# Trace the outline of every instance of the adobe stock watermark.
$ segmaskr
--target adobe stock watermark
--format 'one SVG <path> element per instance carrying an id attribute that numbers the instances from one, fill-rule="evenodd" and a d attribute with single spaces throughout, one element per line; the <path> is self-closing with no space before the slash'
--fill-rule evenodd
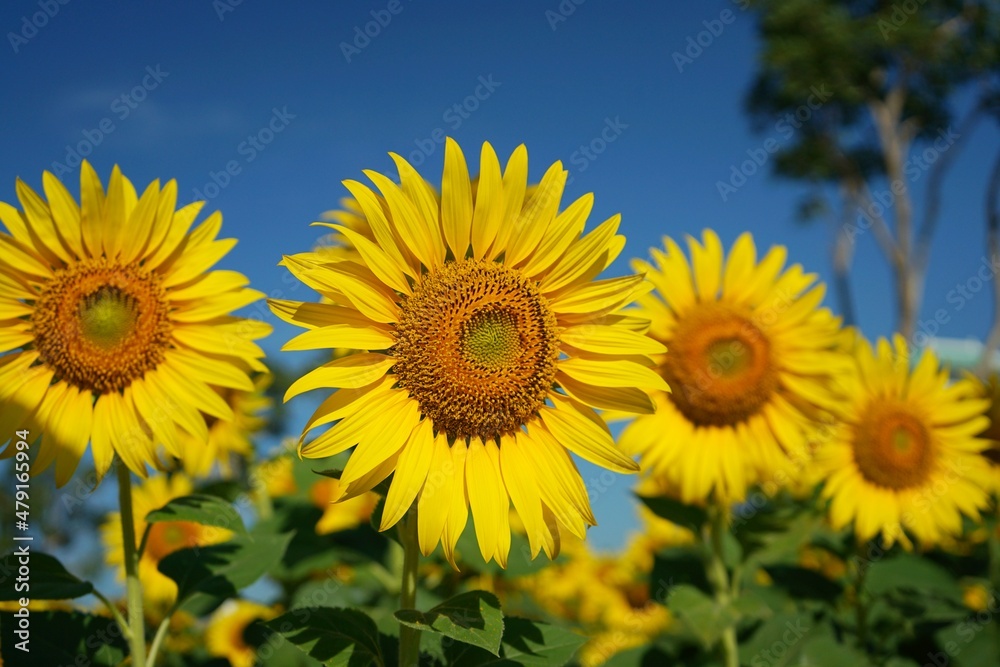
<path id="1" fill-rule="evenodd" d="M 212 6 L 215 11 L 220 22 L 224 21 L 228 13 L 234 12 L 236 8 L 242 4 L 244 0 L 213 0 Z"/>
<path id="2" fill-rule="evenodd" d="M 551 9 L 545 11 L 545 17 L 552 31 L 556 31 L 560 23 L 565 22 L 570 16 L 574 14 L 578 6 L 582 5 L 587 0 L 561 0 L 555 10 Z"/>
<path id="3" fill-rule="evenodd" d="M 989 597 L 984 608 L 969 616 L 958 624 L 955 629 L 956 639 L 962 641 L 950 640 L 940 647 L 944 650 L 927 654 L 928 661 L 921 667 L 947 667 L 952 664 L 952 659 L 958 656 L 973 640 L 981 631 L 996 621 L 996 616 L 1000 611 L 1000 598 L 996 590 L 988 590 Z"/>
<path id="4" fill-rule="evenodd" d="M 287 106 L 280 108 L 274 107 L 270 118 L 260 129 L 249 135 L 235 147 L 237 157 L 229 159 L 219 171 L 209 170 L 209 180 L 201 187 L 192 190 L 192 201 L 208 201 L 215 198 L 231 183 L 233 178 L 242 173 L 244 166 L 252 162 L 275 140 L 276 136 L 284 131 L 296 116 L 288 111 Z"/>
<path id="5" fill-rule="evenodd" d="M 610 144 L 615 142 L 629 125 L 620 121 L 620 115 L 613 118 L 607 116 L 604 120 L 604 125 L 596 136 L 587 143 L 582 145 L 570 155 L 569 162 L 575 168 L 575 173 L 582 173 L 605 152 Z M 574 173 L 571 172 L 565 184 L 570 185 L 574 179 Z"/>
<path id="6" fill-rule="evenodd" d="M 964 281 L 958 282 L 946 293 L 945 298 L 952 308 L 937 308 L 930 317 L 923 319 L 918 319 L 913 335 L 910 341 L 914 353 L 928 345 L 938 334 L 943 326 L 951 322 L 952 314 L 963 310 L 984 288 L 992 284 L 993 277 L 1000 269 L 1000 254 L 981 257 L 973 272 Z"/>
<path id="7" fill-rule="evenodd" d="M 503 83 L 495 81 L 492 74 L 480 75 L 477 80 L 478 84 L 474 89 L 472 93 L 459 102 L 444 109 L 441 118 L 450 130 L 455 131 L 479 109 L 482 103 L 489 99 Z M 444 144 L 447 133 L 445 127 L 438 127 L 431 131 L 428 137 L 415 139 L 414 143 L 416 150 L 410 152 L 407 158 L 411 165 L 418 167 L 437 150 L 438 146 Z"/>
<path id="8" fill-rule="evenodd" d="M 703 54 L 725 30 L 726 26 L 735 22 L 736 17 L 733 11 L 727 8 L 721 11 L 717 19 L 701 21 L 705 29 L 692 36 L 687 36 L 686 47 L 683 53 L 679 51 L 674 51 L 671 57 L 679 73 L 683 73 L 684 67 L 691 64 Z"/>
<path id="9" fill-rule="evenodd" d="M 903 178 L 894 179 L 888 187 L 874 193 L 867 207 L 860 210 L 861 220 L 857 223 L 850 222 L 844 225 L 843 230 L 852 244 L 856 242 L 857 237 L 869 230 L 907 189 L 906 181 L 916 182 L 961 136 L 949 127 L 940 130 L 933 143 L 922 151 L 909 157 L 903 165 Z"/>
<path id="10" fill-rule="evenodd" d="M 151 92 L 157 89 L 170 74 L 162 69 L 160 64 L 145 67 L 145 73 L 139 84 L 111 100 L 109 107 L 110 114 L 101 119 L 93 128 L 82 130 L 82 139 L 74 144 L 67 144 L 65 148 L 66 152 L 63 162 L 55 161 L 51 164 L 51 170 L 56 177 L 61 177 L 79 167 L 83 159 L 90 155 L 105 139 L 117 129 L 116 121 L 121 122 L 126 120 L 148 97 Z"/>
<path id="11" fill-rule="evenodd" d="M 774 123 L 775 136 L 770 136 L 758 147 L 745 150 L 748 158 L 740 163 L 731 165 L 728 181 L 716 181 L 716 187 L 721 199 L 725 202 L 742 187 L 769 161 L 770 157 L 780 149 L 782 144 L 794 135 L 832 95 L 824 83 L 811 87 L 811 93 L 805 103 L 781 117 Z"/>
<path id="12" fill-rule="evenodd" d="M 894 3 L 891 7 L 892 11 L 888 19 L 879 19 L 877 26 L 881 34 L 883 39 L 888 39 L 890 34 L 899 30 L 920 8 L 927 0 L 905 0 L 901 2 Z"/>
<path id="13" fill-rule="evenodd" d="M 405 8 L 400 0 L 389 0 L 384 9 L 374 9 L 369 12 L 372 20 L 366 22 L 362 25 L 355 25 L 351 42 L 341 41 L 339 47 L 347 63 L 351 63 L 353 58 L 358 55 L 372 43 L 392 21 L 394 16 L 399 15 Z"/>
<path id="14" fill-rule="evenodd" d="M 752 657 L 750 663 L 752 667 L 770 667 L 774 665 L 783 664 L 783 656 L 809 633 L 810 627 L 803 624 L 802 617 L 797 617 L 794 622 L 786 620 L 784 633 L 769 646 L 761 650 Z"/>
<path id="15" fill-rule="evenodd" d="M 36 3 L 40 10 L 30 15 L 22 15 L 19 32 L 8 31 L 7 37 L 14 53 L 18 54 L 21 48 L 38 35 L 40 30 L 44 29 L 54 17 L 59 14 L 61 7 L 67 5 L 71 0 L 40 0 Z"/>

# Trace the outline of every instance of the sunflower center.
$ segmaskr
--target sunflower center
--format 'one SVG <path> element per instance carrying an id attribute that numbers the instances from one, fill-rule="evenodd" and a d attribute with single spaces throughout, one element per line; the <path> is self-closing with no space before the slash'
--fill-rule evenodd
<path id="1" fill-rule="evenodd" d="M 147 540 L 146 551 L 153 560 L 158 561 L 170 554 L 180 549 L 198 546 L 198 542 L 201 535 L 201 529 L 197 524 L 189 522 L 157 522 L 152 525 Z"/>
<path id="2" fill-rule="evenodd" d="M 162 362 L 170 340 L 171 326 L 166 298 L 158 277 L 136 266 L 114 264 L 103 258 L 78 264 L 59 271 L 37 300 L 32 318 L 36 346 L 42 361 L 54 369 L 58 377 L 86 390 L 103 393 L 120 390 Z"/>
<path id="3" fill-rule="evenodd" d="M 497 371 L 516 363 L 521 347 L 521 341 L 516 320 L 508 311 L 498 310 L 477 313 L 463 324 L 459 338 L 462 348 L 462 355 L 470 364 Z"/>
<path id="4" fill-rule="evenodd" d="M 131 334 L 134 329 L 138 314 L 134 298 L 115 287 L 103 286 L 96 292 L 85 298 L 79 307 L 80 330 L 84 338 L 101 349 L 111 349 L 117 346 Z"/>
<path id="5" fill-rule="evenodd" d="M 868 408 L 854 428 L 853 440 L 855 461 L 862 475 L 874 484 L 893 489 L 902 489 L 918 486 L 926 481 L 933 467 L 934 456 L 929 431 L 923 421 L 900 406 L 876 402 Z"/>
<path id="6" fill-rule="evenodd" d="M 726 304 L 707 303 L 698 305 L 681 319 L 667 345 L 669 349 L 660 371 L 672 389 L 669 398 L 684 416 L 697 426 L 729 426 L 745 420 L 759 411 L 767 402 L 777 388 L 777 375 L 772 358 L 770 341 L 745 312 Z"/>
<path id="7" fill-rule="evenodd" d="M 423 413 L 433 420 L 434 427 L 454 438 L 473 437 L 491 438 L 515 432 L 537 412 L 553 385 L 559 349 L 555 316 L 536 285 L 511 267 L 479 260 L 460 260 L 424 276 L 411 297 L 402 304 L 393 353 L 397 360 L 395 370 L 401 384 L 418 402 Z"/>

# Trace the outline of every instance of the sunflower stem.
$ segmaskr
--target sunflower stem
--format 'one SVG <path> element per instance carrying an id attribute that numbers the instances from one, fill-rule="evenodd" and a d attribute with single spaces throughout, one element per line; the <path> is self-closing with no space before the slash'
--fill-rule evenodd
<path id="1" fill-rule="evenodd" d="M 857 545 L 857 555 L 854 566 L 854 593 L 853 600 L 855 613 L 857 646 L 862 652 L 867 653 L 868 633 L 868 616 L 867 601 L 864 594 L 865 583 L 867 572 L 866 547 L 870 542 L 859 543 Z"/>
<path id="2" fill-rule="evenodd" d="M 156 661 L 160 647 L 166 635 L 169 625 L 170 619 L 172 616 L 172 612 L 165 616 L 158 627 L 149 651 L 148 667 L 155 667 Z"/>
<path id="3" fill-rule="evenodd" d="M 415 609 L 417 577 L 419 558 L 416 509 L 414 507 L 404 518 L 399 528 L 399 534 L 404 553 L 401 581 L 400 596 L 400 609 Z M 417 667 L 419 660 L 420 630 L 400 624 L 399 654 L 399 667 Z"/>
<path id="4" fill-rule="evenodd" d="M 713 588 L 717 605 L 721 608 L 731 606 L 737 594 L 738 585 L 735 579 L 731 582 L 725 563 L 724 552 L 724 539 L 728 529 L 729 514 L 728 507 L 720 503 L 710 509 L 710 521 L 707 538 L 709 558 L 706 564 L 706 575 Z M 728 625 L 720 636 L 724 667 L 739 667 L 738 648 L 735 625 Z"/>
<path id="5" fill-rule="evenodd" d="M 96 598 L 104 604 L 120 627 L 126 639 L 130 639 L 131 635 L 131 630 L 126 620 L 117 607 L 105 596 L 96 589 L 91 592 Z"/>
<path id="6" fill-rule="evenodd" d="M 119 502 L 120 506 L 127 594 L 127 610 L 131 636 L 129 640 L 132 667 L 146 667 L 146 648 L 142 589 L 138 573 L 139 560 L 137 551 L 132 502 L 130 470 L 119 460 L 116 465 L 119 488 Z"/>

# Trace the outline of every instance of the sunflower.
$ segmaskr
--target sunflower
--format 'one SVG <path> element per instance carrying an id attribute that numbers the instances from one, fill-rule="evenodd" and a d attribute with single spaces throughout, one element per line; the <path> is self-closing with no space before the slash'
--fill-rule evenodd
<path id="1" fill-rule="evenodd" d="M 659 371 L 673 391 L 656 395 L 656 414 L 639 417 L 622 431 L 621 446 L 628 452 L 640 454 L 643 468 L 690 504 L 714 498 L 722 503 L 744 500 L 749 485 L 778 474 L 792 480 L 794 467 L 808 460 L 808 442 L 815 432 L 815 404 L 829 403 L 827 385 L 829 371 L 845 364 L 835 351 L 839 323 L 827 309 L 819 309 L 825 287 L 796 264 L 785 269 L 786 248 L 774 246 L 758 264 L 753 238 L 746 232 L 737 239 L 726 261 L 718 235 L 705 229 L 701 243 L 688 236 L 691 264 L 675 241 L 665 238 L 665 251 L 651 250 L 656 267 L 637 259 L 632 268 L 644 272 L 657 290 L 639 299 L 638 314 L 652 322 L 649 333 L 669 350 L 658 357 Z"/>
<path id="2" fill-rule="evenodd" d="M 141 196 L 115 166 L 106 192 L 89 162 L 81 164 L 81 204 L 47 171 L 42 178 L 47 201 L 18 179 L 16 189 L 23 211 L 0 201 L 0 219 L 8 233 L 0 233 L 0 355 L 0 423 L 4 439 L 29 423 L 42 438 L 33 470 L 39 472 L 54 463 L 57 486 L 69 481 L 90 441 L 98 478 L 106 473 L 116 453 L 135 474 L 146 477 L 146 465 L 158 466 L 157 445 L 162 444 L 170 455 L 181 457 L 179 439 L 183 431 L 204 442 L 209 434 L 204 414 L 220 420 L 232 420 L 232 411 L 214 387 L 253 391 L 253 385 L 243 368 L 264 371 L 262 352 L 252 341 L 269 333 L 270 326 L 233 317 L 228 313 L 262 298 L 239 272 L 208 270 L 235 245 L 235 239 L 215 240 L 223 221 L 218 211 L 189 231 L 204 202 L 195 202 L 176 211 L 177 182 L 151 183 Z"/>
<path id="3" fill-rule="evenodd" d="M 159 522 L 151 524 L 139 565 L 139 576 L 142 584 L 144 597 L 154 615 L 164 613 L 174 601 L 177 591 L 175 582 L 158 571 L 160 561 L 169 554 L 184 548 L 205 546 L 222 542 L 232 536 L 228 530 L 185 521 Z M 172 500 L 193 493 L 191 480 L 180 473 L 171 476 L 159 475 L 151 477 L 141 485 L 133 488 L 132 496 L 136 535 L 144 535 L 147 525 L 145 518 L 148 513 L 162 507 Z M 118 568 L 120 574 L 124 579 L 124 556 L 120 513 L 116 512 L 110 514 L 101 527 L 102 537 L 107 554 L 108 563 Z"/>
<path id="4" fill-rule="evenodd" d="M 566 559 L 518 581 L 520 588 L 529 594 L 535 603 L 548 613 L 569 622 L 590 639 L 579 651 L 576 661 L 588 667 L 602 664 L 618 653 L 650 642 L 667 629 L 672 621 L 670 613 L 662 603 L 651 598 L 650 589 L 652 558 L 648 560 L 648 567 L 630 557 L 646 545 L 638 545 L 642 535 L 636 535 L 620 554 L 595 554 L 583 542 L 566 549 Z"/>
<path id="5" fill-rule="evenodd" d="M 208 414 L 204 415 L 208 430 L 208 441 L 201 440 L 185 432 L 181 432 L 179 442 L 181 455 L 180 462 L 188 476 L 203 477 L 209 475 L 217 462 L 224 475 L 232 475 L 232 461 L 234 456 L 250 458 L 254 451 L 251 437 L 264 428 L 268 420 L 261 414 L 271 408 L 272 400 L 265 395 L 265 391 L 272 381 L 270 374 L 259 374 L 254 380 L 254 391 L 244 391 L 223 387 L 215 388 L 234 414 L 232 420 L 222 420 Z"/>
<path id="6" fill-rule="evenodd" d="M 314 482 L 309 491 L 309 500 L 324 513 L 315 526 L 316 533 L 322 535 L 354 529 L 368 522 L 378 502 L 378 496 L 374 492 L 359 495 L 339 502 L 332 501 L 340 496 L 340 480 L 323 477 Z"/>
<path id="7" fill-rule="evenodd" d="M 360 205 L 375 241 L 337 223 L 323 223 L 351 241 L 358 259 L 339 261 L 315 252 L 285 257 L 283 263 L 296 277 L 331 301 L 327 304 L 269 301 L 279 318 L 310 330 L 289 342 L 284 349 L 351 348 L 359 351 L 309 372 L 290 387 L 285 399 L 322 387 L 337 388 L 308 421 L 305 431 L 335 422 L 327 431 L 299 448 L 304 457 L 327 457 L 357 446 L 342 473 L 339 500 L 360 496 L 394 472 L 380 528 L 389 529 L 417 504 L 419 549 L 428 555 L 441 541 L 447 558 L 454 566 L 454 548 L 471 512 L 482 556 L 505 565 L 510 543 L 508 511 L 511 501 L 525 524 L 533 555 L 558 553 L 558 523 L 580 537 L 595 523 L 581 478 L 568 452 L 617 472 L 636 472 L 636 464 L 619 450 L 595 408 L 612 408 L 634 413 L 653 410 L 647 391 L 667 389 L 664 382 L 648 365 L 647 353 L 662 352 L 662 346 L 636 331 L 637 320 L 617 313 L 645 288 L 641 275 L 594 281 L 619 253 L 624 241 L 616 235 L 620 216 L 613 216 L 584 237 L 582 233 L 594 199 L 588 194 L 558 212 L 567 173 L 559 162 L 550 167 L 526 205 L 527 150 L 516 148 L 503 173 L 492 146 L 484 143 L 475 204 L 465 157 L 451 138 L 446 143 L 441 202 L 406 160 L 392 154 L 401 177 L 401 186 L 375 171 L 366 171 L 386 202 L 384 208 L 373 191 L 355 180 L 343 182 Z"/>
<path id="8" fill-rule="evenodd" d="M 823 497 L 830 498 L 829 517 L 836 530 L 852 523 L 859 542 L 881 535 L 888 546 L 898 539 L 906 546 L 912 545 L 904 529 L 925 545 L 939 543 L 962 532 L 962 514 L 976 519 L 987 502 L 988 462 L 981 454 L 988 444 L 977 436 L 989 423 L 983 413 L 989 401 L 973 397 L 976 389 L 968 379 L 951 383 L 932 350 L 926 348 L 911 372 L 909 350 L 904 339 L 897 335 L 892 346 L 887 339 L 880 339 L 875 350 L 867 341 L 849 331 L 846 336 L 854 340 L 852 373 L 840 378 L 842 398 L 838 423 L 829 440 L 816 452 L 815 471 L 824 480 Z"/>
<path id="9" fill-rule="evenodd" d="M 976 389 L 975 394 L 978 398 L 987 399 L 988 403 L 985 413 L 989 423 L 979 435 L 988 442 L 988 447 L 982 452 L 990 464 L 992 491 L 1000 497 L 1000 377 L 995 372 L 984 381 L 969 375 L 968 379 Z"/>
<path id="10" fill-rule="evenodd" d="M 226 658 L 233 667 L 253 667 L 257 662 L 257 647 L 252 641 L 248 642 L 246 635 L 247 628 L 255 621 L 267 621 L 276 617 L 278 613 L 274 608 L 247 601 L 239 600 L 225 603 L 213 616 L 205 632 L 205 646 L 211 655 Z"/>

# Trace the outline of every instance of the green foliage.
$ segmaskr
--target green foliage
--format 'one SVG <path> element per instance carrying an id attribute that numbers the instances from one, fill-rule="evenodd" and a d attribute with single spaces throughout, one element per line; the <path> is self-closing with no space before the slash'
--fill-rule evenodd
<path id="1" fill-rule="evenodd" d="M 148 523 L 164 522 L 187 521 L 198 523 L 204 525 L 222 528 L 243 535 L 247 534 L 243 521 L 236 509 L 228 502 L 216 496 L 200 494 L 194 494 L 173 499 L 161 508 L 149 512 L 145 518 Z"/>
<path id="2" fill-rule="evenodd" d="M 707 649 L 716 644 L 726 629 L 734 625 L 739 620 L 739 613 L 729 605 L 722 604 L 692 586 L 680 585 L 672 589 L 667 600 L 667 606 L 682 623 L 685 630 L 694 637 Z"/>
<path id="3" fill-rule="evenodd" d="M 426 612 L 404 609 L 397 611 L 394 616 L 403 625 L 420 630 L 439 634 L 456 641 L 480 647 L 495 655 L 499 655 L 499 649 L 504 630 L 504 620 L 499 601 L 495 595 L 481 591 L 472 591 L 452 598 L 432 608 Z"/>
<path id="4" fill-rule="evenodd" d="M 170 554 L 160 561 L 158 570 L 178 583 L 178 601 L 184 601 L 196 595 L 206 595 L 218 598 L 235 597 L 241 589 L 253 583 L 279 562 L 291 539 L 291 534 L 269 534 L 265 532 L 256 531 L 246 536 L 238 536 L 224 543 L 205 547 L 183 549 Z"/>
<path id="5" fill-rule="evenodd" d="M 268 622 L 266 626 L 283 637 L 311 657 L 328 667 L 354 667 L 385 666 L 387 662 L 382 650 L 382 640 L 373 620 L 360 611 L 340 608 L 302 608 L 287 613 Z"/>
<path id="6" fill-rule="evenodd" d="M 697 506 L 685 504 L 675 499 L 664 497 L 651 497 L 637 496 L 653 513 L 662 518 L 693 531 L 698 534 L 708 521 L 708 515 L 705 509 Z"/>
<path id="7" fill-rule="evenodd" d="M 121 629 L 113 619 L 79 612 L 51 611 L 32 611 L 30 615 L 30 638 L 27 652 L 18 649 L 15 644 L 19 641 L 10 630 L 17 627 L 17 620 L 12 613 L 0 613 L 0 626 L 3 630 L 3 641 L 0 645 L 0 656 L 5 667 L 32 667 L 85 664 L 95 667 L 117 667 L 128 657 L 128 648 Z M 86 656 L 87 663 L 79 663 L 80 656 Z"/>
<path id="8" fill-rule="evenodd" d="M 470 644 L 448 641 L 449 637 L 442 637 L 447 667 L 513 667 L 522 665 L 526 667 L 543 667 L 565 665 L 585 642 L 586 638 L 564 629 L 542 622 L 509 616 L 504 619 L 503 637 L 498 652 L 494 654 Z"/>
<path id="9" fill-rule="evenodd" d="M 52 556 L 41 552 L 31 551 L 27 557 L 19 555 L 15 552 L 4 555 L 0 561 L 0 601 L 14 601 L 23 598 L 38 600 L 56 600 L 76 598 L 89 594 L 94 590 L 90 583 L 81 580 L 66 570 L 62 563 Z M 21 577 L 19 570 L 23 565 L 29 573 L 27 578 Z M 22 557 L 27 561 L 22 564 Z M 25 580 L 19 582 L 19 577 Z"/>

